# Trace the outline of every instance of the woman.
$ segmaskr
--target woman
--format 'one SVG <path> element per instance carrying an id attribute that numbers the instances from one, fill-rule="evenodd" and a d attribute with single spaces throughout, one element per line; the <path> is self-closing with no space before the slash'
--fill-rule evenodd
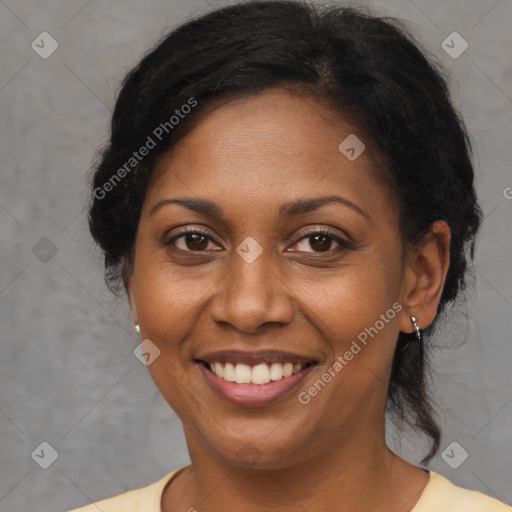
<path id="1" fill-rule="evenodd" d="M 426 59 L 411 36 L 396 22 L 346 8 L 317 9 L 300 2 L 247 2 L 215 11 L 175 29 L 126 76 L 113 113 L 111 138 L 94 173 L 89 217 L 91 234 L 104 251 L 107 282 L 113 291 L 126 290 L 141 345 L 139 353 L 160 392 L 182 420 L 191 463 L 149 486 L 77 510 L 172 512 L 177 511 L 274 510 L 406 512 L 505 511 L 511 508 L 494 498 L 455 486 L 443 476 L 406 461 L 386 447 L 384 425 L 386 410 L 400 423 L 416 427 L 432 440 L 422 464 L 439 452 L 440 432 L 427 390 L 428 344 L 441 313 L 464 287 L 466 267 L 482 217 L 474 189 L 469 144 L 464 125 L 454 109 L 440 71 Z"/>

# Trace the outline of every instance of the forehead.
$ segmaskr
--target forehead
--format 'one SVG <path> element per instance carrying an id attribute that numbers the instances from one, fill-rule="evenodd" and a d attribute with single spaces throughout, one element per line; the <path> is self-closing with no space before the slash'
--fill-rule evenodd
<path id="1" fill-rule="evenodd" d="M 365 138 L 337 113 L 309 97 L 293 95 L 283 90 L 275 89 L 219 104 L 200 118 L 196 126 L 167 153 L 160 158 L 148 193 L 149 202 L 156 202 L 167 197 L 184 195 L 208 198 L 239 214 L 242 209 L 260 210 L 271 202 L 279 203 L 302 197 L 314 197 L 339 193 L 368 212 L 387 209 L 391 215 L 394 210 L 394 201 L 383 180 L 377 179 L 367 149 L 362 150 Z M 355 151 L 345 151 L 354 147 Z"/>

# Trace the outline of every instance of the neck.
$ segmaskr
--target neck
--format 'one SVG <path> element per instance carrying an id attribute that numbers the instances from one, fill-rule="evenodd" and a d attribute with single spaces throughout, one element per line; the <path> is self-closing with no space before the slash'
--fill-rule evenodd
<path id="1" fill-rule="evenodd" d="M 212 512 L 221 512 L 234 503 L 238 512 L 269 511 L 278 508 L 283 512 L 296 512 L 297 506 L 309 512 L 331 510 L 335 502 L 337 510 L 357 510 L 361 512 L 376 512 L 396 509 L 405 512 L 412 510 L 428 480 L 428 474 L 403 460 L 388 449 L 385 443 L 383 430 L 377 435 L 356 427 L 351 435 L 344 435 L 314 456 L 285 467 L 272 469 L 258 469 L 257 462 L 251 467 L 243 466 L 211 455 L 211 451 L 190 448 L 199 445 L 189 442 L 192 465 L 181 473 L 165 491 L 162 502 L 163 512 L 173 512 L 177 510 L 208 510 Z"/>

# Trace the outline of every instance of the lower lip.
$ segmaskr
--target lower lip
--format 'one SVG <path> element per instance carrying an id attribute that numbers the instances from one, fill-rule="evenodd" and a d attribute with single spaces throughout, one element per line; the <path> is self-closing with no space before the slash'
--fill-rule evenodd
<path id="1" fill-rule="evenodd" d="M 305 368 L 296 374 L 262 385 L 252 384 L 239 384 L 227 381 L 219 377 L 213 373 L 202 363 L 198 363 L 199 368 L 203 375 L 207 384 L 227 400 L 237 405 L 245 407 L 255 407 L 268 405 L 282 398 L 293 391 L 313 369 L 316 365 L 311 365 Z"/>

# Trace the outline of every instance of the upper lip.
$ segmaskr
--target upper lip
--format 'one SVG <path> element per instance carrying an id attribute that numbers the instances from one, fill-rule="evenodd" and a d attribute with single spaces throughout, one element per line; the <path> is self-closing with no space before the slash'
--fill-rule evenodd
<path id="1" fill-rule="evenodd" d="M 227 350 L 209 352 L 195 358 L 198 361 L 202 361 L 210 363 L 215 362 L 223 362 L 238 363 L 250 365 L 255 365 L 265 363 L 316 363 L 318 361 L 308 356 L 272 349 L 266 349 L 255 351 Z"/>

